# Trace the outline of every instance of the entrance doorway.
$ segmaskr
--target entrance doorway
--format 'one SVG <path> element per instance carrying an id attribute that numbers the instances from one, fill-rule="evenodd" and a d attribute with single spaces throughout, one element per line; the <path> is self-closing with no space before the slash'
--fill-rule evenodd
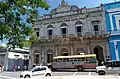
<path id="1" fill-rule="evenodd" d="M 101 65 L 102 63 L 103 60 L 104 62 L 103 50 L 103 48 L 99 46 L 96 46 L 94 49 L 94 54 L 96 54 L 97 62 L 98 60 L 98 65 Z"/>
<path id="2" fill-rule="evenodd" d="M 35 54 L 34 57 L 34 62 L 35 64 L 39 64 L 39 54 Z"/>
<path id="3" fill-rule="evenodd" d="M 53 62 L 53 54 L 51 53 L 52 54 L 47 54 L 47 63 L 49 63 Z"/>

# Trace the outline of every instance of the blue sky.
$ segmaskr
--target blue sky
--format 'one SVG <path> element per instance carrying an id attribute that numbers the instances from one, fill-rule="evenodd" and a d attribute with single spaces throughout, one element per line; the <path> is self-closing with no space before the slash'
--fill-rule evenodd
<path id="1" fill-rule="evenodd" d="M 80 8 L 87 7 L 87 8 L 96 7 L 100 5 L 102 2 L 103 4 L 108 3 L 115 2 L 115 0 L 65 0 L 68 4 L 72 5 L 76 5 Z M 47 1 L 50 5 L 51 6 L 48 11 L 46 11 L 42 9 L 40 11 L 40 15 L 47 14 L 49 13 L 51 9 L 55 8 L 60 4 L 62 0 L 47 0 Z M 120 1 L 120 0 L 116 0 L 116 1 Z"/>
<path id="2" fill-rule="evenodd" d="M 87 7 L 87 8 L 96 7 L 100 5 L 102 2 L 103 4 L 108 3 L 115 2 L 115 0 L 64 0 L 70 5 L 76 5 L 80 8 Z M 58 7 L 58 6 L 61 2 L 61 0 L 47 0 L 47 1 L 51 7 L 50 7 L 48 11 L 43 10 L 45 9 L 40 9 L 40 15 L 47 14 L 49 13 L 51 9 Z M 7 42 L 7 40 L 5 40 L 1 42 L 0 40 L 0 45 L 5 45 Z M 120 1 L 120 0 L 116 0 L 116 1 Z M 0 1 L 1 1 L 2 0 L 0 0 Z"/>

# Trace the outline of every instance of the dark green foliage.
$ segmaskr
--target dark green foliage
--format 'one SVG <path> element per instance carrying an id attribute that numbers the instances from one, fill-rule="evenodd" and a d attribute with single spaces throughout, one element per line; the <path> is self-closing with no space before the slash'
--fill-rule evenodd
<path id="1" fill-rule="evenodd" d="M 0 4 L 0 40 L 7 39 L 8 39 L 8 45 L 12 45 L 14 47 L 22 47 L 24 46 L 24 42 L 26 42 L 26 37 L 27 37 L 31 34 L 32 30 L 32 26 L 36 20 L 38 16 L 38 8 L 41 8 L 39 7 L 46 9 L 44 10 L 48 10 L 49 6 L 45 0 L 6 0 L 6 2 L 1 1 Z"/>

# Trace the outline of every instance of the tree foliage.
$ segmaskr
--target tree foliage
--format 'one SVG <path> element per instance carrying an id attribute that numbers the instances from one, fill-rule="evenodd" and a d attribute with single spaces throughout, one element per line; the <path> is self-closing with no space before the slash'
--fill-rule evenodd
<path id="1" fill-rule="evenodd" d="M 45 8 L 43 9 L 48 10 L 49 6 L 45 0 L 4 0 L 6 1 L 1 1 L 0 4 L 0 40 L 7 39 L 8 39 L 8 45 L 12 45 L 13 47 L 13 48 L 17 46 L 21 47 L 25 44 L 22 43 L 25 41 L 26 37 L 30 35 L 32 31 L 32 27 L 31 27 L 34 23 L 36 20 L 38 16 L 38 12 L 39 8 Z"/>

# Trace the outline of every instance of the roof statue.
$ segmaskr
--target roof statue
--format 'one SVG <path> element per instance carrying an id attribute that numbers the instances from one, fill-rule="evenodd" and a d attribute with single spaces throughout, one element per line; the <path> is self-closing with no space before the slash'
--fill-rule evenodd
<path id="1" fill-rule="evenodd" d="M 74 11 L 80 9 L 75 5 L 68 5 L 66 1 L 65 3 L 65 0 L 62 0 L 58 7 L 54 9 L 51 10 L 51 14 L 54 14 L 67 12 Z"/>
<path id="2" fill-rule="evenodd" d="M 67 3 L 63 0 L 61 1 L 61 5 L 65 5 Z"/>

